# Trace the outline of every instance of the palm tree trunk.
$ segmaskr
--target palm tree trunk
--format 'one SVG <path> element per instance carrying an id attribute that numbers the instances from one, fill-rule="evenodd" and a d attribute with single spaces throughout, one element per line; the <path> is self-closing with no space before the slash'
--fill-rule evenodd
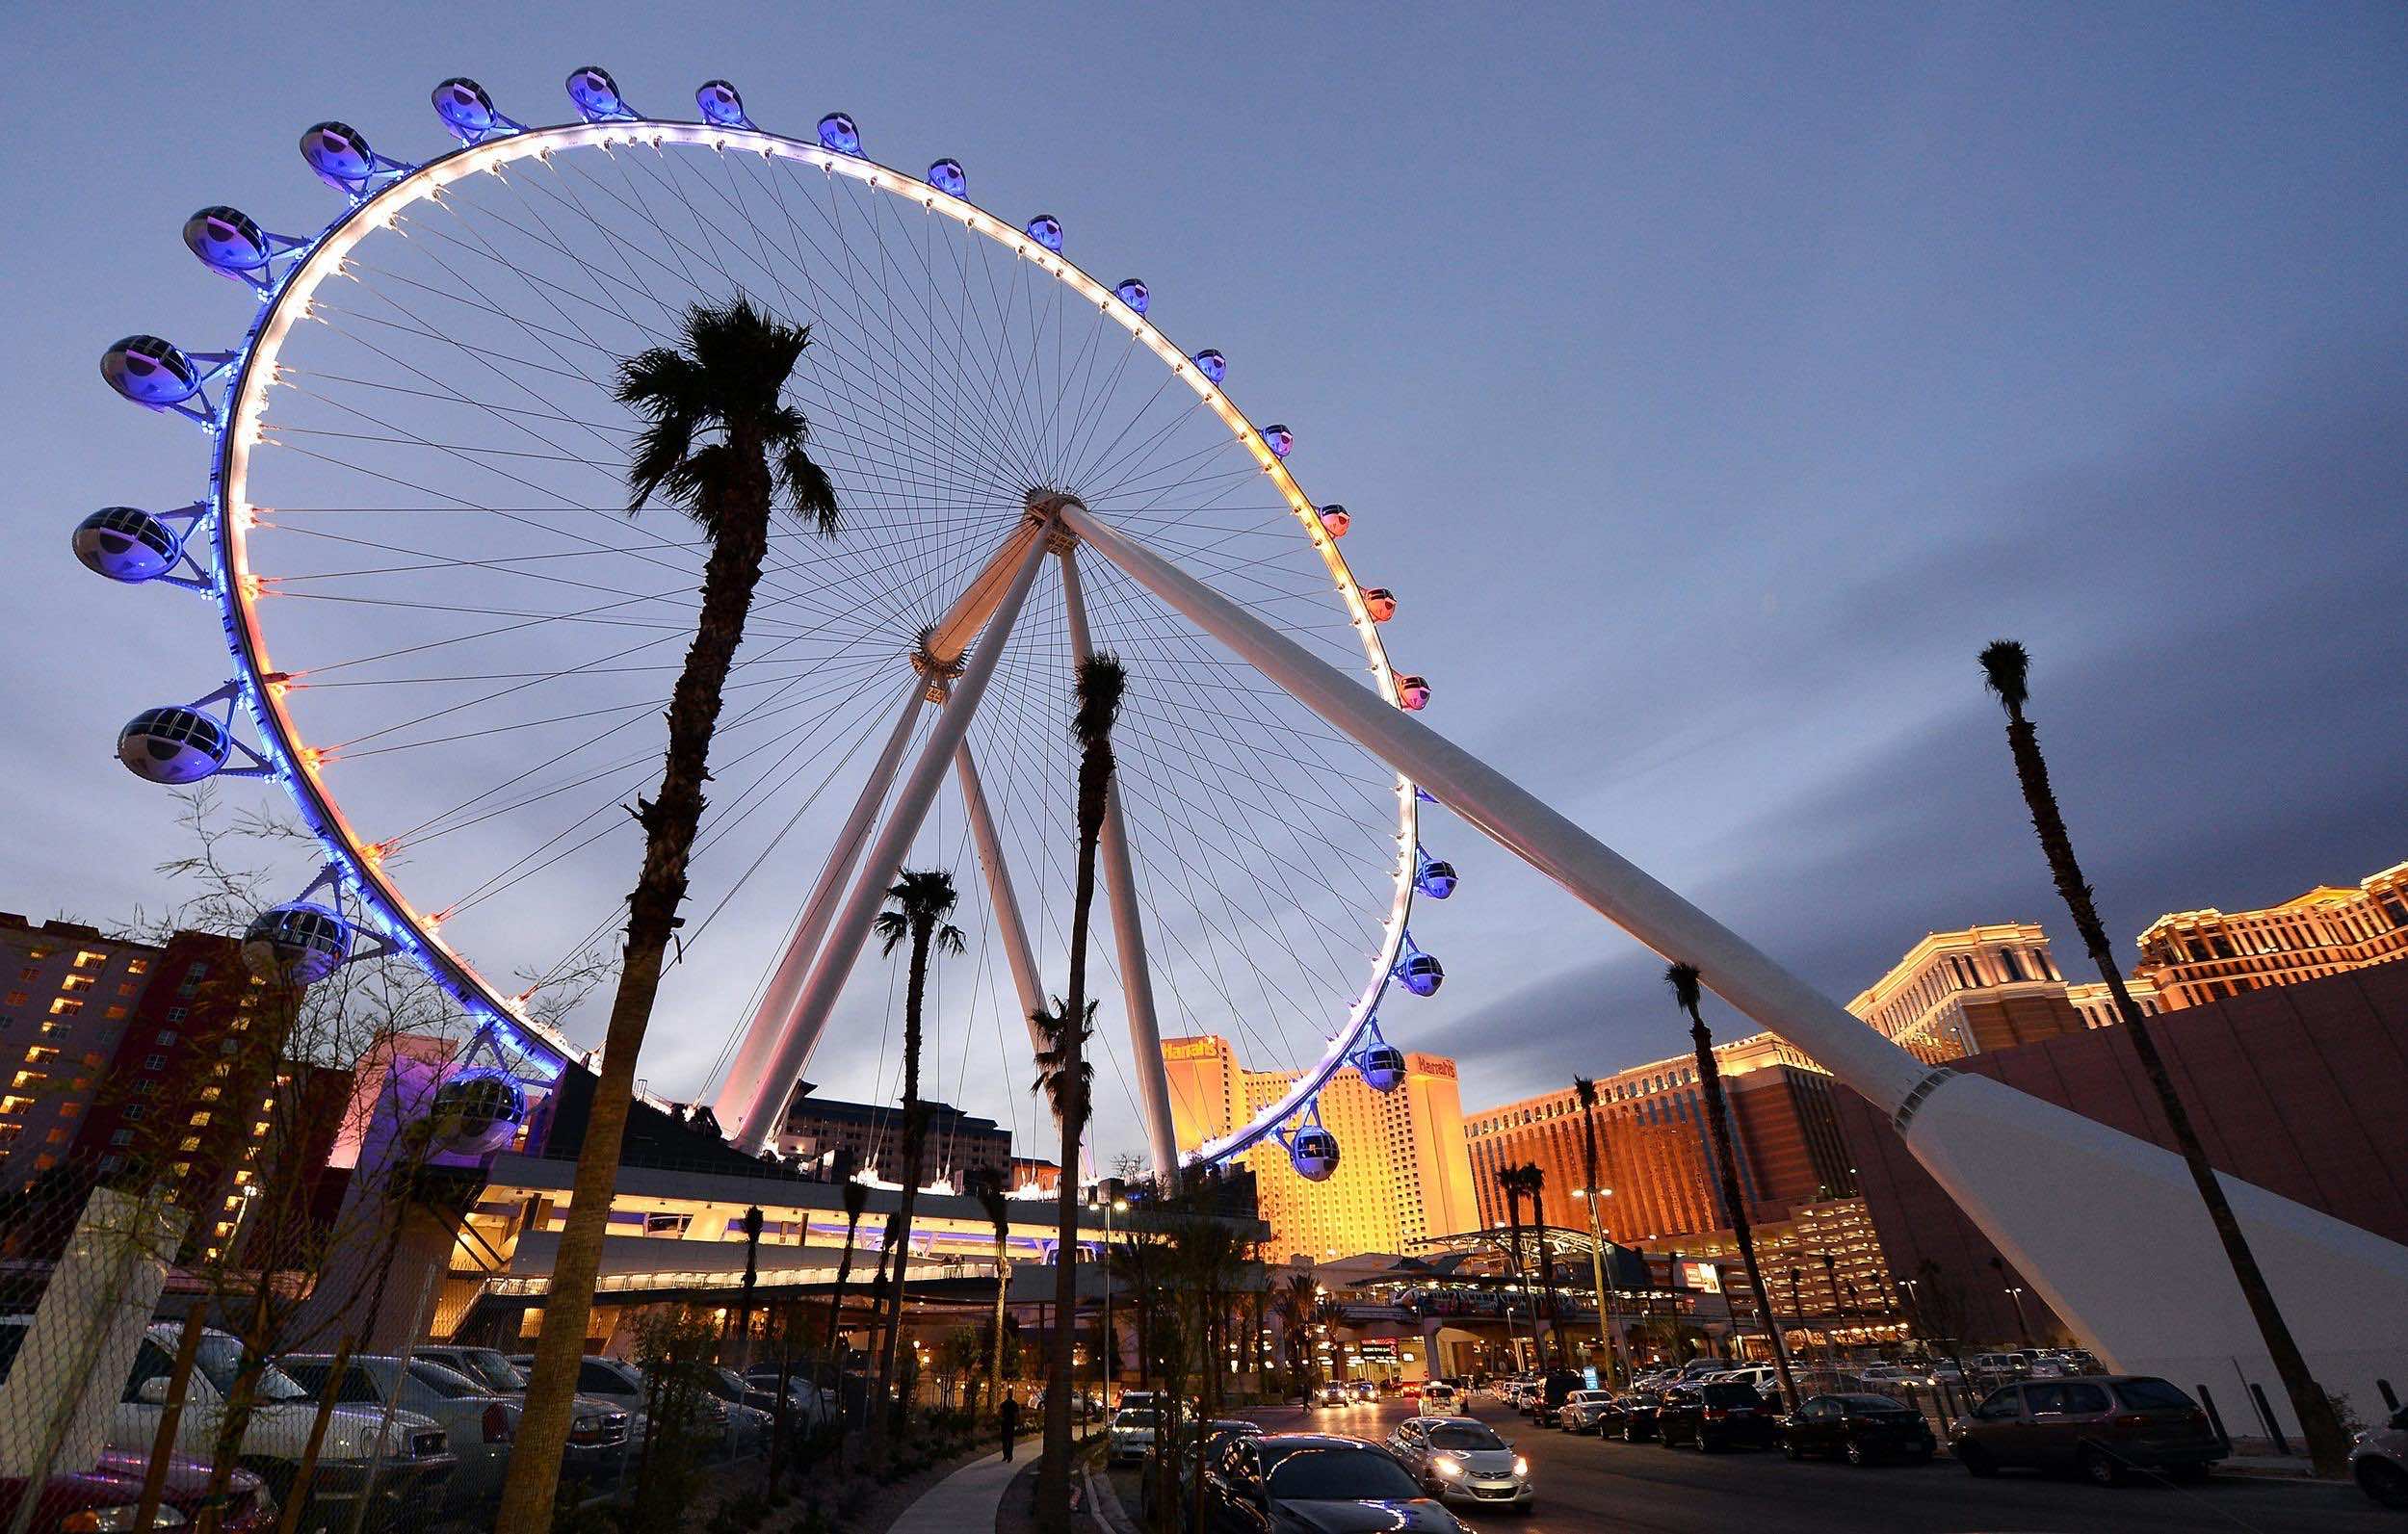
<path id="1" fill-rule="evenodd" d="M 991 1402 L 999 1409 L 1002 1398 L 1002 1384 L 1006 1308 L 1009 1272 L 1007 1233 L 999 1228 L 995 1244 L 997 1282 L 993 1314 L 993 1348 L 989 1370 L 988 1394 Z"/>
<path id="2" fill-rule="evenodd" d="M 1771 1314 L 1769 1292 L 1763 1280 L 1741 1186 L 1727 1105 L 1709 1031 L 1700 1014 L 1692 1008 L 1690 1014 L 1700 1084 L 1704 1092 L 1716 1151 L 1721 1192 L 1749 1280 L 1755 1292 L 1788 1409 L 1795 1411 L 1801 1401 L 1793 1375 L 1785 1339 Z"/>
<path id="3" fill-rule="evenodd" d="M 630 898 L 623 959 L 564 1226 L 556 1254 L 529 1386 L 496 1524 L 499 1534 L 547 1534 L 573 1411 L 575 1391 L 641 1050 L 688 883 L 688 863 L 703 808 L 709 748 L 766 553 L 770 497 L 765 470 L 757 493 L 732 492 L 705 567 L 697 629 L 671 697 L 663 774 L 655 799 L 639 801 L 636 817 L 647 833 L 641 872 Z"/>
<path id="4" fill-rule="evenodd" d="M 824 1357 L 825 1365 L 840 1365 L 836 1352 L 841 1335 L 841 1312 L 844 1294 L 854 1254 L 859 1217 L 857 1213 L 849 1213 L 846 1245 L 840 1257 L 838 1272 L 830 1293 Z M 835 1377 L 840 1418 L 842 1404 L 842 1380 L 840 1366 Z"/>
<path id="5" fill-rule="evenodd" d="M 1039 1525 L 1050 1530 L 1067 1528 L 1070 1511 L 1069 1456 L 1072 1448 L 1070 1403 L 1073 1371 L 1076 1289 L 1078 1157 L 1088 1108 L 1082 1083 L 1087 949 L 1096 882 L 1096 860 L 1112 761 L 1110 748 L 1089 743 L 1082 753 L 1077 793 L 1079 845 L 1069 949 L 1062 1049 L 1072 1103 L 1062 1117 L 1062 1145 L 1058 1211 L 1055 1328 L 1049 1339 L 1050 1368 L 1037 1500 Z"/>
<path id="6" fill-rule="evenodd" d="M 2123 1029 L 2146 1076 L 2301 1425 L 2318 1476 L 2344 1476 L 2351 1443 L 2330 1400 L 2312 1374 L 2240 1226 L 2154 1039 L 2153 1031 L 2130 994 L 2089 887 L 2083 878 L 2053 792 L 2034 728 L 2018 704 L 2010 704 L 2007 734 L 2020 786 L 2055 882 L 2085 948 L 2115 1001 Z"/>
<path id="7" fill-rule="evenodd" d="M 904 1172 L 899 1203 L 898 1221 L 902 1251 L 897 1261 L 895 1300 L 890 1310 L 879 1364 L 878 1391 L 881 1403 L 890 1395 L 895 1374 L 903 1304 L 903 1287 L 921 1163 L 925 1151 L 926 1126 L 918 1088 L 929 938 L 933 922 L 913 921 L 906 996 L 906 1027 L 903 1131 Z M 884 1440 L 886 1412 L 882 1409 L 870 1427 L 874 1455 Z"/>

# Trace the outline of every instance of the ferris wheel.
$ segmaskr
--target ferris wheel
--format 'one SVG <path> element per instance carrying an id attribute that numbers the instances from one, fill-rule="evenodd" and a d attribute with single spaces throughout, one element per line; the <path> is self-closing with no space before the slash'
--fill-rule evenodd
<path id="1" fill-rule="evenodd" d="M 1416 895 L 1445 898 L 1456 876 L 1420 842 L 1417 790 L 1199 612 L 1222 603 L 1400 712 L 1425 708 L 1429 683 L 1392 667 L 1379 635 L 1399 597 L 1358 582 L 1342 551 L 1348 512 L 1308 498 L 1289 467 L 1296 434 L 1243 413 L 1224 387 L 1244 360 L 1170 340 L 1146 282 L 1089 276 L 1057 217 L 984 212 L 955 158 L 907 173 L 869 158 L 852 118 L 831 112 L 807 141 L 758 128 L 725 80 L 696 91 L 697 121 L 646 117 L 591 66 L 568 76 L 575 121 L 531 128 L 462 78 L 432 92 L 455 147 L 419 163 L 387 157 L 340 121 L 302 134 L 302 159 L 336 196 L 321 228 L 285 235 L 235 208 L 205 206 L 183 228 L 189 250 L 258 300 L 238 346 L 209 352 L 137 334 L 108 349 L 102 375 L 127 400 L 197 424 L 210 445 L 206 489 L 170 509 L 108 507 L 75 529 L 78 558 L 115 582 L 184 587 L 217 606 L 231 667 L 193 661 L 188 697 L 136 714 L 117 745 L 125 767 L 160 784 L 236 774 L 274 781 L 323 845 L 324 870 L 252 926 L 251 951 L 301 983 L 378 954 L 420 963 L 475 1022 L 480 1063 L 460 1093 L 498 1142 L 524 1101 L 582 1058 L 580 1014 L 538 1022 L 543 990 L 617 932 L 642 833 L 626 810 L 658 775 L 666 701 L 694 624 L 704 535 L 670 506 L 625 506 L 636 417 L 612 395 L 619 360 L 675 341 L 684 313 L 741 296 L 811 332 L 788 392 L 838 493 L 841 533 L 780 523 L 726 694 L 681 942 L 651 1036 L 689 1048 L 720 1124 L 747 1150 L 769 1143 L 812 1055 L 878 978 L 858 962 L 880 895 L 901 866 L 953 869 L 980 954 L 954 1008 L 1008 1044 L 1064 970 L 1075 850 L 1069 699 L 1077 660 L 1109 650 L 1130 672 L 1103 852 L 1098 1093 L 1125 1092 L 1158 1172 L 1277 1140 L 1306 1177 L 1328 1177 L 1341 1154 L 1316 1105 L 1340 1069 L 1392 1091 L 1405 1074 L 1381 1008 L 1438 989 L 1444 971 L 1409 930 Z M 1162 1039 L 1214 1033 L 1282 1087 L 1235 1106 L 1172 1102 Z M 1177 1121 L 1212 1127 L 1176 1146 Z"/>

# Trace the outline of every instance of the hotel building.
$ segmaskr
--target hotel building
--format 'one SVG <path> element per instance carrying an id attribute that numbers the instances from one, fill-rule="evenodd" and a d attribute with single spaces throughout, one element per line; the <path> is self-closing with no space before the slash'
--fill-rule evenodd
<path id="1" fill-rule="evenodd" d="M 1931 1065 L 2081 1030 L 2111 1019 L 2111 1001 L 2101 1014 L 2096 998 L 2088 1008 L 2077 1004 L 2037 923 L 2007 923 L 1927 934 L 1886 975 L 1847 1003 L 1847 1010 L 1894 1042 Z"/>
<path id="2" fill-rule="evenodd" d="M 1599 1221 L 1610 1238 L 1630 1245 L 1715 1231 L 1727 1225 L 1716 1189 L 1712 1135 L 1692 1056 L 1681 1054 L 1598 1079 L 1597 1124 L 1601 1180 L 1611 1194 L 1600 1204 Z M 1714 1049 L 1731 1109 L 1738 1172 L 1752 1219 L 1786 1219 L 1793 1205 L 1845 1197 L 1854 1191 L 1850 1165 L 1836 1128 L 1830 1079 L 1792 1047 L 1767 1033 Z M 1568 1087 L 1469 1115 L 1465 1130 L 1481 1226 L 1504 1227 L 1508 1217 L 1498 1173 L 1533 1163 L 1545 1174 L 1539 1217 L 1548 1225 L 1585 1231 L 1588 1215 L 1577 1192 L 1586 1184 L 1583 1111 Z"/>
<path id="3" fill-rule="evenodd" d="M 2269 908 L 2229 914 L 2212 908 L 2163 915 L 2139 936 L 2138 975 L 2151 983 L 2167 1008 L 2191 1006 L 2265 987 L 2291 984 L 2408 956 L 2408 861 L 2370 875 L 2355 887 L 2319 887 Z"/>
<path id="4" fill-rule="evenodd" d="M 90 925 L 55 920 L 35 926 L 16 913 L 0 913 L 0 966 L 6 966 L 0 993 L 0 1189 L 16 1190 L 65 1161 L 85 1122 L 94 1095 L 161 954 L 153 945 L 106 937 Z"/>
<path id="5" fill-rule="evenodd" d="M 1454 1060 L 1408 1051 L 1404 1081 L 1389 1093 L 1374 1091 L 1351 1066 L 1335 1073 L 1319 1097 L 1320 1121 L 1340 1142 L 1340 1165 L 1325 1182 L 1311 1183 L 1296 1173 L 1280 1144 L 1269 1138 L 1244 1154 L 1243 1162 L 1255 1175 L 1259 1214 L 1271 1232 L 1265 1258 L 1275 1264 L 1299 1255 L 1318 1261 L 1368 1252 L 1402 1253 L 1420 1238 L 1475 1229 L 1481 1218 L 1474 1196 Z M 1209 1035 L 1165 1040 L 1165 1049 L 1177 1141 L 1188 1150 L 1230 1130 L 1285 1094 L 1296 1079 L 1294 1073 L 1247 1070 L 1226 1038 Z"/>

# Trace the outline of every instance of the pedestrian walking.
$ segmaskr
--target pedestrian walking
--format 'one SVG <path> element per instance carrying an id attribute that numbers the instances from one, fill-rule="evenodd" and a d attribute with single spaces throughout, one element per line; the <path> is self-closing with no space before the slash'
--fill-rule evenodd
<path id="1" fill-rule="evenodd" d="M 1012 1460 L 1014 1443 L 1020 1412 L 1015 1392 L 1008 1391 L 998 1410 L 1003 1460 L 1008 1462 Z"/>

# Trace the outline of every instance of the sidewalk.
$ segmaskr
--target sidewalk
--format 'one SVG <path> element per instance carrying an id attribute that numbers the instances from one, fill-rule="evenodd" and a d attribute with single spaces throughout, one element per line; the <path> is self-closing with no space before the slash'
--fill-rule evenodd
<path id="1" fill-rule="evenodd" d="M 1023 1439 L 1020 1456 L 1007 1463 L 998 1451 L 966 1465 L 923 1494 L 890 1527 L 888 1534 L 986 1534 L 995 1528 L 1001 1501 L 1014 1475 L 1033 1462 L 1037 1444 Z"/>

